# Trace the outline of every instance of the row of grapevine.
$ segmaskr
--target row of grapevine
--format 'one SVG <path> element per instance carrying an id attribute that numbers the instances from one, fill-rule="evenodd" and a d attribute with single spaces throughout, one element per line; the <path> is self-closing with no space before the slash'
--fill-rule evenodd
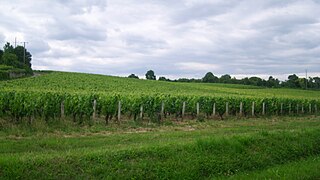
<path id="1" fill-rule="evenodd" d="M 108 119 L 115 117 L 119 114 L 119 104 L 121 104 L 121 113 L 129 116 L 135 119 L 141 114 L 141 110 L 143 110 L 144 115 L 153 118 L 164 115 L 174 115 L 178 117 L 185 113 L 191 115 L 196 116 L 199 112 L 208 116 L 213 114 L 222 116 L 229 115 L 242 115 L 246 116 L 257 115 L 304 114 L 316 114 L 320 105 L 320 100 L 309 100 L 277 98 L 261 98 L 239 97 L 219 97 L 197 96 L 159 95 L 103 94 L 77 93 L 40 92 L 7 91 L 0 91 L 0 116 L 10 116 L 19 119 L 26 117 L 44 117 L 45 119 L 54 118 L 59 118 L 62 114 L 66 116 L 73 117 L 74 119 L 91 118 L 93 114 L 104 116 Z"/>

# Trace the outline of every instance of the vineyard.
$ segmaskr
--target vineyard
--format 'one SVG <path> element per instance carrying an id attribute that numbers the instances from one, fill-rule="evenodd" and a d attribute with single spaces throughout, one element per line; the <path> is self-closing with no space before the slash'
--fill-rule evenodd
<path id="1" fill-rule="evenodd" d="M 180 83 L 133 79 L 89 74 L 58 72 L 48 72 L 32 77 L 0 82 L 0 179 L 143 179 L 147 177 L 151 179 L 222 179 L 226 178 L 245 179 L 319 179 L 320 175 L 318 170 L 320 159 L 319 139 L 320 135 L 319 113 L 320 101 L 320 91 L 285 89 L 267 89 L 250 86 L 224 84 Z M 229 119 L 221 121 L 214 121 L 209 119 Z"/>
<path id="2" fill-rule="evenodd" d="M 123 119 L 140 119 L 144 117 L 154 120 L 161 120 L 165 118 L 205 117 L 206 118 L 216 117 L 223 118 L 229 116 L 252 116 L 277 115 L 317 114 L 320 106 L 320 91 L 308 91 L 288 89 L 263 89 L 251 86 L 216 84 L 178 83 L 141 80 L 107 76 L 76 73 L 53 72 L 44 75 L 23 79 L 0 82 L 0 116 L 9 116 L 18 120 L 25 118 L 30 119 L 37 117 L 48 119 L 52 118 L 71 117 L 75 120 L 92 119 L 99 117 L 103 117 L 107 122 L 113 119 L 120 121 Z"/>

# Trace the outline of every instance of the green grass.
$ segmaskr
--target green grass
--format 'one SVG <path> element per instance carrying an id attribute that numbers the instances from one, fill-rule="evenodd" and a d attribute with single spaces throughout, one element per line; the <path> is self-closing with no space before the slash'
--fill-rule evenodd
<path id="1" fill-rule="evenodd" d="M 5 120 L 0 132 L 0 179 L 91 179 L 102 178 L 129 179 L 133 178 L 140 179 L 175 179 L 232 178 L 239 179 L 256 178 L 260 179 L 267 178 L 319 178 L 319 172 L 308 168 L 319 168 L 320 145 L 320 117 L 271 117 L 266 119 L 231 119 L 224 121 L 218 121 L 208 120 L 204 122 L 191 121 L 177 122 L 166 122 L 161 125 L 146 123 L 123 122 L 119 125 L 113 123 L 106 127 L 102 122 L 96 122 L 93 126 L 78 125 L 68 122 L 70 126 L 63 126 L 67 122 L 45 124 L 39 120 L 28 126 L 21 124 L 10 124 Z"/>
<path id="2" fill-rule="evenodd" d="M 223 95 L 233 96 L 256 97 L 281 97 L 286 98 L 319 99 L 320 95 L 320 91 L 309 91 L 293 89 L 279 89 L 261 88 L 253 86 L 226 84 L 187 83 L 180 83 L 156 81 L 133 79 L 100 75 L 76 73 L 58 72 L 53 72 L 40 76 L 15 80 L 12 81 L 0 82 L 0 90 L 7 89 L 7 90 L 36 91 L 74 92 L 95 92 L 104 93 L 137 94 L 156 94 L 187 95 L 219 96 L 225 96 Z"/>
<path id="3" fill-rule="evenodd" d="M 313 156 L 315 157 L 311 157 L 292 162 L 285 164 L 279 165 L 260 171 L 248 173 L 242 173 L 231 177 L 230 179 L 284 179 L 320 179 L 320 156 Z"/>

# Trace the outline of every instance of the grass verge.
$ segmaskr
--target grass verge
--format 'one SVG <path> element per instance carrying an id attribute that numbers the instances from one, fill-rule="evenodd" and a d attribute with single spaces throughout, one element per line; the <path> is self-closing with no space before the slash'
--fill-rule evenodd
<path id="1" fill-rule="evenodd" d="M 40 136 L 39 131 L 21 136 L 12 136 L 7 133 L 17 131 L 6 131 L 0 139 L 0 175 L 1 179 L 87 179 L 105 178 L 126 179 L 178 179 L 233 178 L 237 179 L 248 178 L 263 178 L 294 177 L 289 174 L 301 164 L 301 176 L 296 173 L 298 178 L 318 177 L 316 171 L 306 170 L 310 167 L 319 167 L 319 160 L 313 161 L 308 159 L 320 156 L 320 124 L 318 118 L 301 118 L 257 119 L 201 122 L 187 122 L 155 127 L 144 127 L 143 131 L 135 131 L 137 127 L 127 125 L 117 129 L 107 129 L 99 131 L 100 126 L 94 127 L 85 130 L 81 129 L 76 132 L 71 130 L 54 132 Z M 309 171 L 312 175 L 307 176 Z"/>

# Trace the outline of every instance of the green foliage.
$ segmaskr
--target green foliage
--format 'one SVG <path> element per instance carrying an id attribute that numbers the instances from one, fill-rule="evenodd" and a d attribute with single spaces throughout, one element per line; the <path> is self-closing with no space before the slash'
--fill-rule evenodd
<path id="1" fill-rule="evenodd" d="M 9 66 L 17 67 L 21 67 L 21 63 L 18 61 L 18 57 L 15 54 L 11 53 L 4 53 L 4 55 L 2 57 L 3 64 Z"/>
<path id="2" fill-rule="evenodd" d="M 150 70 L 148 71 L 147 72 L 145 76 L 146 76 L 146 79 L 151 80 L 156 80 L 156 77 L 154 71 Z"/>
<path id="3" fill-rule="evenodd" d="M 0 70 L 2 71 L 11 70 L 15 68 L 13 66 L 9 66 L 0 64 Z"/>
<path id="4" fill-rule="evenodd" d="M 209 83 L 215 83 L 219 81 L 218 77 L 214 76 L 212 72 L 210 72 L 206 73 L 206 75 L 202 78 L 202 82 Z"/>
<path id="5" fill-rule="evenodd" d="M 220 83 L 230 83 L 231 81 L 231 76 L 228 74 L 224 74 L 226 75 L 222 75 L 219 80 Z"/>
<path id="6" fill-rule="evenodd" d="M 2 52 L 4 51 L 0 49 L 0 67 L 2 63 L 3 65 L 2 57 L 4 52 Z"/>
<path id="7" fill-rule="evenodd" d="M 196 115 L 196 106 L 198 102 L 200 106 L 200 113 L 209 116 L 213 114 L 213 106 L 215 105 L 216 111 L 221 117 L 226 115 L 226 105 L 228 102 L 228 111 L 229 115 L 238 115 L 240 112 L 240 104 L 243 103 L 243 115 L 247 116 L 251 116 L 253 101 L 255 104 L 255 115 L 260 116 L 263 111 L 263 102 L 265 105 L 265 115 L 275 115 L 310 114 L 314 114 L 316 110 L 319 112 L 320 103 L 319 92 L 315 91 L 304 91 L 284 89 L 255 89 L 249 86 L 217 84 L 213 85 L 206 84 L 174 83 L 155 81 L 134 80 L 126 78 L 111 77 L 99 75 L 92 75 L 76 73 L 68 73 L 55 72 L 44 75 L 34 78 L 11 81 L 0 83 L 0 97 L 9 99 L 3 102 L 3 106 L 0 110 L 4 114 L 12 116 L 18 119 L 33 115 L 43 117 L 46 119 L 60 117 L 60 106 L 63 101 L 65 104 L 65 114 L 78 120 L 88 119 L 92 116 L 93 110 L 93 101 L 97 100 L 97 114 L 104 115 L 109 117 L 117 115 L 117 110 L 118 102 L 121 101 L 122 105 L 121 113 L 127 115 L 132 115 L 136 119 L 140 111 L 140 107 L 143 106 L 145 115 L 152 119 L 157 119 L 163 102 L 165 114 L 181 116 L 183 102 L 187 103 L 185 113 L 194 116 Z"/>
<path id="8" fill-rule="evenodd" d="M 132 74 L 127 77 L 130 78 L 139 79 L 139 77 L 134 74 Z"/>
<path id="9" fill-rule="evenodd" d="M 157 80 L 162 81 L 169 81 L 171 80 L 164 77 L 159 77 L 159 79 Z"/>
<path id="10" fill-rule="evenodd" d="M 12 67 L 14 66 L 0 65 L 0 80 L 8 80 L 13 78 L 15 78 L 11 76 L 13 76 L 18 74 L 18 75 L 22 74 L 22 75 L 26 74 L 26 70 L 24 69 L 19 69 Z"/>
<path id="11" fill-rule="evenodd" d="M 1 71 L 0 69 L 0 80 L 6 80 L 10 79 L 10 76 L 8 72 L 6 71 Z"/>
<path id="12" fill-rule="evenodd" d="M 11 73 L 22 73 L 18 75 L 15 75 L 19 77 L 21 76 L 30 75 L 34 74 L 31 68 L 31 63 L 32 57 L 31 53 L 27 51 L 24 47 L 18 45 L 15 49 L 10 43 L 6 43 L 4 47 L 4 51 L 0 50 L 0 66 L 10 66 L 14 67 L 15 70 L 9 72 L 8 69 L 0 69 L 0 71 L 7 71 L 5 72 L 0 72 L 0 80 L 5 80 L 10 79 L 12 78 L 10 74 Z M 25 70 L 20 70 L 23 69 Z"/>
<path id="13" fill-rule="evenodd" d="M 23 68 L 23 65 L 25 65 L 27 67 L 31 68 L 31 64 L 32 56 L 27 50 L 25 50 L 23 46 L 17 46 L 14 50 L 14 54 L 17 55 L 18 59 L 18 60 L 22 65 L 22 67 L 19 68 Z M 25 52 L 25 60 L 24 57 L 24 50 Z"/>
<path id="14" fill-rule="evenodd" d="M 4 49 L 4 53 L 10 53 L 14 54 L 14 48 L 8 41 L 3 48 Z"/>

